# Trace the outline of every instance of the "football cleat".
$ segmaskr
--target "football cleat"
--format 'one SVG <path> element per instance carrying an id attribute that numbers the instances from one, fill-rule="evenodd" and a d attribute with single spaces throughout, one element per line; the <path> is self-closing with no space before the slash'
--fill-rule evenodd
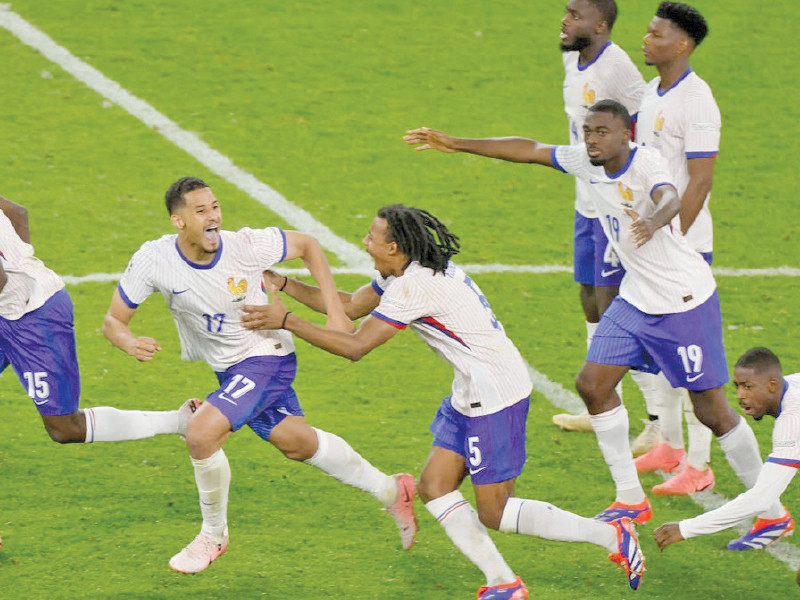
<path id="1" fill-rule="evenodd" d="M 169 566 L 171 569 L 184 574 L 193 574 L 198 573 L 204 570 L 227 550 L 229 543 L 229 537 L 226 532 L 222 543 L 215 543 L 204 534 L 200 533 L 195 537 L 193 541 L 180 552 L 172 557 L 169 562 Z"/>
<path id="2" fill-rule="evenodd" d="M 184 402 L 178 410 L 178 429 L 177 433 L 185 440 L 187 424 L 191 417 L 203 402 L 195 397 Z"/>
<path id="3" fill-rule="evenodd" d="M 677 475 L 666 481 L 653 487 L 651 492 L 656 495 L 686 495 L 705 490 L 711 491 L 715 484 L 715 480 L 713 472 L 710 467 L 702 471 L 695 469 L 690 465 L 687 462 L 684 467 Z"/>
<path id="4" fill-rule="evenodd" d="M 660 422 L 656 420 L 643 419 L 644 427 L 643 431 L 635 438 L 631 445 L 631 450 L 634 457 L 638 457 L 653 449 L 657 445 L 663 441 L 660 426 Z"/>
<path id="5" fill-rule="evenodd" d="M 629 586 L 635 591 L 640 587 L 645 570 L 645 558 L 640 547 L 635 527 L 630 518 L 623 518 L 611 523 L 617 531 L 617 539 L 618 553 L 607 555 L 611 561 L 617 563 L 624 571 L 628 579 Z"/>
<path id="6" fill-rule="evenodd" d="M 613 522 L 624 518 L 628 518 L 637 524 L 644 524 L 651 520 L 652 516 L 652 508 L 649 501 L 646 497 L 641 503 L 633 505 L 624 504 L 620 502 L 616 501 L 600 513 L 593 517 L 596 520 L 607 522 Z"/>
<path id="7" fill-rule="evenodd" d="M 408 550 L 414 545 L 418 528 L 417 522 L 413 510 L 413 506 L 415 491 L 415 484 L 413 476 L 407 473 L 394 475 L 398 491 L 398 498 L 394 504 L 384 509 L 394 518 L 400 533 L 403 550 Z"/>
<path id="8" fill-rule="evenodd" d="M 752 528 L 745 534 L 741 537 L 731 541 L 727 545 L 728 550 L 742 551 L 762 549 L 768 545 L 776 541 L 782 537 L 791 535 L 795 528 L 795 524 L 787 509 L 785 515 L 777 519 L 757 519 Z"/>
<path id="9" fill-rule="evenodd" d="M 477 600 L 524 600 L 528 598 L 529 594 L 528 590 L 521 578 L 517 575 L 516 580 L 510 583 L 491 586 L 482 586 L 478 591 L 476 596 Z"/>
<path id="10" fill-rule="evenodd" d="M 662 442 L 657 445 L 651 450 L 633 460 L 638 473 L 653 472 L 660 470 L 670 473 L 678 469 L 687 453 L 682 448 L 674 449 L 666 443 Z"/>
<path id="11" fill-rule="evenodd" d="M 592 432 L 593 428 L 591 424 L 589 415 L 587 413 L 577 414 L 562 413 L 554 415 L 552 418 L 553 423 L 562 429 L 567 431 L 588 432 Z"/>

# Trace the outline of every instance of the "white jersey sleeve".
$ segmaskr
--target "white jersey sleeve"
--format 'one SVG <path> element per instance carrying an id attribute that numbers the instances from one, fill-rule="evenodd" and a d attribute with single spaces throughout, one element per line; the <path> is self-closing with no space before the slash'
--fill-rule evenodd
<path id="1" fill-rule="evenodd" d="M 683 118 L 684 150 L 686 159 L 709 157 L 714 157 L 718 155 L 721 132 L 721 117 L 719 109 L 707 85 L 703 85 L 698 89 L 687 95 L 686 101 L 682 109 Z"/>
<path id="2" fill-rule="evenodd" d="M 134 308 L 143 303 L 150 295 L 156 291 L 152 278 L 155 272 L 158 261 L 156 246 L 154 241 L 148 241 L 143 244 L 130 260 L 118 284 L 118 289 L 124 301 L 129 307 Z"/>
<path id="3" fill-rule="evenodd" d="M 33 247 L 20 238 L 7 216 L 0 209 L 0 260 L 7 275 L 7 282 L 0 294 L 0 316 L 9 320 L 16 320 L 40 307 L 55 293 L 65 287 L 60 277 L 35 257 Z"/>
<path id="4" fill-rule="evenodd" d="M 796 469 L 788 468 L 771 463 L 765 463 L 761 470 L 754 486 L 731 501 L 718 508 L 690 519 L 679 521 L 679 528 L 682 536 L 687 539 L 696 536 L 714 533 L 732 526 L 763 511 L 772 504 L 778 501 L 796 473 Z"/>

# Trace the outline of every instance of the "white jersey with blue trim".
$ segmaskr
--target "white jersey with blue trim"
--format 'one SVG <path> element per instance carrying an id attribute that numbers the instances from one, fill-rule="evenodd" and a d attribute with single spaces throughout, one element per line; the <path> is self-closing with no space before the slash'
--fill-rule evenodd
<path id="1" fill-rule="evenodd" d="M 10 320 L 17 320 L 23 316 L 39 308 L 54 294 L 65 287 L 63 280 L 34 255 L 33 246 L 25 242 L 20 238 L 11 222 L 2 210 L 0 210 L 0 260 L 7 275 L 7 282 L 0 294 L 0 317 Z"/>
<path id="2" fill-rule="evenodd" d="M 680 522 L 679 527 L 684 538 L 713 533 L 732 526 L 745 519 L 756 515 L 763 507 L 779 500 L 800 467 L 800 372 L 784 377 L 784 389 L 772 436 L 773 447 L 762 469 L 754 486 L 733 500 L 714 510 Z"/>
<path id="3" fill-rule="evenodd" d="M 443 275 L 414 261 L 408 266 L 401 277 L 379 278 L 373 282 L 373 287 L 381 296 L 380 304 L 370 314 L 402 330 L 410 325 L 435 352 L 454 367 L 451 404 L 457 411 L 469 417 L 476 417 L 495 413 L 531 395 L 532 386 L 527 367 L 517 348 L 505 333 L 504 329 L 493 313 L 487 300 L 480 289 L 463 270 L 450 261 Z"/>
<path id="4" fill-rule="evenodd" d="M 620 286 L 619 295 L 641 311 L 653 315 L 685 312 L 699 306 L 713 294 L 716 286 L 710 267 L 701 256 L 689 246 L 683 236 L 670 224 L 658 230 L 649 241 L 639 248 L 635 248 L 630 237 L 629 227 L 633 219 L 623 211 L 628 208 L 643 216 L 651 214 L 655 207 L 650 194 L 661 185 L 675 185 L 664 158 L 654 149 L 644 148 L 632 144 L 628 163 L 617 173 L 607 174 L 602 166 L 592 166 L 584 145 L 554 147 L 551 155 L 554 166 L 587 182 L 593 189 L 592 200 L 596 203 L 599 218 L 605 233 L 626 271 Z"/>
<path id="5" fill-rule="evenodd" d="M 639 145 L 657 149 L 667 160 L 670 171 L 674 174 L 677 189 L 682 198 L 689 182 L 688 160 L 695 158 L 717 157 L 719 150 L 722 117 L 709 85 L 690 69 L 667 90 L 659 90 L 660 76 L 648 84 L 641 101 L 636 128 L 636 141 Z M 710 193 L 704 201 L 703 207 L 686 234 L 690 246 L 699 252 L 711 252 L 713 248 L 713 234 L 712 219 L 709 207 Z M 676 224 L 680 224 L 677 216 Z"/>
<path id="6" fill-rule="evenodd" d="M 563 87 L 564 108 L 568 118 L 570 140 L 570 144 L 578 144 L 584 141 L 583 126 L 589 107 L 599 101 L 608 99 L 620 102 L 633 116 L 637 113 L 645 85 L 644 79 L 625 51 L 613 42 L 608 41 L 591 61 L 584 63 L 579 63 L 580 52 L 564 52 L 562 56 L 565 72 Z M 576 192 L 575 209 L 586 218 L 597 218 L 594 205 L 588 197 L 590 190 L 583 181 L 576 179 Z"/>
<path id="7" fill-rule="evenodd" d="M 262 229 L 245 228 L 236 232 L 221 231 L 220 246 L 212 262 L 204 265 L 192 263 L 179 251 L 176 233 L 145 243 L 133 256 L 119 283 L 120 294 L 128 306 L 135 308 L 154 292 L 162 293 L 167 302 L 178 331 L 184 360 L 203 360 L 219 373 L 249 357 L 267 355 L 283 356 L 295 352 L 292 337 L 288 331 L 249 330 L 242 326 L 242 306 L 246 304 L 266 304 L 268 299 L 263 284 L 263 271 L 282 261 L 286 254 L 285 234 L 279 227 Z"/>

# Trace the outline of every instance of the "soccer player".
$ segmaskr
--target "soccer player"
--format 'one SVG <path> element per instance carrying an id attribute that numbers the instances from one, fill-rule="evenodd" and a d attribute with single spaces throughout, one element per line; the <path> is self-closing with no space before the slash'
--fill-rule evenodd
<path id="1" fill-rule="evenodd" d="M 321 287 L 322 302 L 328 313 L 328 325 L 343 329 L 353 329 L 343 311 L 326 258 L 316 239 L 306 234 L 273 227 L 257 230 L 246 228 L 233 232 L 221 230 L 222 216 L 219 201 L 204 181 L 185 176 L 174 183 L 166 193 L 166 206 L 177 233 L 144 243 L 132 258 L 114 294 L 105 319 L 104 333 L 112 343 L 142 361 L 150 360 L 161 347 L 154 338 L 134 335 L 129 326 L 139 305 L 155 291 L 166 299 L 180 336 L 183 360 L 204 360 L 215 372 L 220 386 L 209 394 L 187 424 L 186 439 L 195 474 L 203 520 L 201 531 L 189 545 L 170 559 L 169 567 L 181 573 L 201 572 L 228 549 L 229 537 L 226 517 L 231 470 L 222 446 L 230 434 L 247 424 L 256 434 L 273 444 L 288 458 L 313 465 L 341 481 L 368 492 L 383 504 L 398 524 L 404 549 L 413 545 L 417 528 L 413 512 L 414 480 L 409 474 L 385 475 L 361 457 L 342 438 L 308 425 L 292 385 L 297 365 L 292 336 L 285 332 L 250 331 L 241 326 L 242 305 L 263 303 L 266 299 L 262 286 L 263 271 L 280 262 L 300 257 Z"/>
<path id="2" fill-rule="evenodd" d="M 632 115 L 638 108 L 645 84 L 640 73 L 624 50 L 609 39 L 617 14 L 615 0 L 570 0 L 567 4 L 560 35 L 565 75 L 563 86 L 564 108 L 568 118 L 570 144 L 583 144 L 583 123 L 589 107 L 599 100 L 612 99 L 622 103 Z M 625 271 L 603 232 L 594 204 L 589 197 L 592 192 L 591 186 L 576 177 L 573 252 L 574 280 L 580 284 L 580 299 L 586 322 L 588 346 L 601 316 L 616 294 Z M 587 415 L 558 414 L 553 417 L 554 423 L 568 430 L 591 431 L 591 426 Z"/>
<path id="3" fill-rule="evenodd" d="M 120 441 L 147 438 L 158 434 L 185 433 L 187 422 L 195 406 L 195 400 L 188 400 L 180 409 L 171 411 L 149 411 L 119 410 L 108 406 L 79 409 L 80 379 L 73 323 L 73 304 L 61 278 L 36 258 L 30 240 L 28 213 L 24 207 L 0 196 L 0 373 L 10 364 L 39 412 L 45 429 L 52 440 L 63 444 Z"/>
<path id="4" fill-rule="evenodd" d="M 713 245 L 712 220 L 709 205 L 715 159 L 719 149 L 721 122 L 720 112 L 708 84 L 695 74 L 689 64 L 690 56 L 708 33 L 707 22 L 697 10 L 685 4 L 672 2 L 661 2 L 644 38 L 643 52 L 646 64 L 656 67 L 659 75 L 647 85 L 639 110 L 635 139 L 639 145 L 657 149 L 666 159 L 682 199 L 680 212 L 673 224 L 683 232 L 690 246 L 700 253 L 711 265 Z M 714 475 L 709 466 L 711 432 L 694 418 L 691 411 L 682 411 L 683 405 L 688 403 L 683 389 L 671 390 L 662 376 L 642 374 L 639 383 L 656 389 L 662 443 L 636 461 L 637 469 L 641 472 L 661 470 L 678 473 L 675 477 L 653 488 L 654 494 L 687 494 L 714 486 Z M 687 416 L 688 454 L 684 451 L 682 421 L 682 413 Z"/>
<path id="5" fill-rule="evenodd" d="M 800 467 L 800 373 L 783 376 L 779 359 L 771 350 L 761 347 L 749 349 L 740 357 L 735 365 L 733 381 L 736 388 L 738 401 L 744 412 L 758 422 L 766 415 L 776 418 L 773 433 L 773 448 L 761 470 L 754 486 L 722 506 L 693 518 L 664 524 L 655 530 L 654 537 L 661 551 L 669 545 L 689 538 L 718 532 L 762 512 L 777 503 Z M 730 550 L 746 550 L 745 544 L 750 542 L 752 548 L 760 548 L 792 532 L 794 527 L 787 528 L 782 519 L 775 520 L 759 519 L 762 540 L 754 539 L 744 543 L 738 539 L 728 543 Z"/>
<path id="6" fill-rule="evenodd" d="M 341 292 L 348 316 L 355 318 L 369 315 L 353 333 L 318 327 L 289 312 L 279 297 L 269 306 L 245 307 L 245 326 L 252 328 L 286 329 L 315 346 L 356 361 L 409 326 L 440 356 L 454 368 L 452 394 L 443 399 L 431 425 L 434 443 L 420 476 L 419 494 L 429 512 L 437 519 L 455 545 L 485 574 L 487 584 L 479 589 L 477 597 L 482 600 L 520 600 L 529 596 L 521 577 L 515 576 L 494 545 L 485 527 L 555 540 L 594 543 L 608 550 L 610 559 L 622 566 L 631 588 L 638 589 L 644 570 L 644 559 L 630 518 L 609 525 L 561 510 L 548 503 L 514 497 L 514 485 L 525 461 L 526 420 L 532 386 L 525 363 L 477 284 L 449 259 L 459 251 L 459 239 L 427 211 L 394 204 L 380 209 L 363 241 L 381 277 L 350 294 Z M 316 310 L 324 311 L 319 289 L 270 273 L 272 286 Z M 477 514 L 458 489 L 469 473 L 478 506 Z"/>
<path id="7" fill-rule="evenodd" d="M 41 416 L 44 427 L 52 440 L 63 444 L 120 441 L 148 438 L 158 434 L 183 434 L 195 404 L 193 400 L 188 401 L 177 411 L 150 411 L 120 410 L 110 407 L 79 408 L 80 380 L 75 341 L 72 302 L 61 278 L 34 256 L 34 250 L 30 242 L 28 214 L 25 208 L 0 196 L 0 372 L 10 364 Z"/>
<path id="8" fill-rule="evenodd" d="M 425 127 L 407 132 L 405 142 L 420 145 L 417 150 L 435 149 L 444 152 L 466 152 L 510 161 L 550 166 L 581 178 L 598 192 L 592 195 L 605 232 L 626 270 L 619 293 L 602 317 L 575 385 L 588 409 L 598 443 L 616 486 L 616 501 L 594 518 L 610 521 L 626 515 L 640 524 L 649 521 L 653 513 L 638 478 L 630 449 L 627 412 L 613 388 L 631 367 L 654 373 L 663 371 L 671 386 L 688 388 L 697 417 L 715 433 L 731 466 L 748 489 L 753 486 L 762 464 L 756 439 L 748 424 L 728 404 L 722 386 L 728 380 L 718 296 L 709 264 L 669 225 L 682 204 L 664 158 L 654 149 L 631 144 L 631 121 L 625 106 L 609 99 L 593 104 L 584 123 L 585 146 L 552 146 L 524 138 L 456 138 Z"/>

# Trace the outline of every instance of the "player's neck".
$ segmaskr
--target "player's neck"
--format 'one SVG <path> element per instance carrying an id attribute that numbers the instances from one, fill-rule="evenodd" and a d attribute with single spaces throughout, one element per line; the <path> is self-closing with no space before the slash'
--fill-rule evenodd
<path id="1" fill-rule="evenodd" d="M 211 263 L 214 259 L 216 252 L 207 252 L 200 246 L 193 244 L 179 236 L 177 242 L 179 248 L 185 259 L 195 264 L 204 265 Z"/>
<path id="2" fill-rule="evenodd" d="M 629 159 L 631 150 L 628 148 L 618 156 L 612 160 L 607 161 L 603 165 L 604 170 L 607 175 L 614 175 L 624 168 Z"/>
<path id="3" fill-rule="evenodd" d="M 584 64 L 591 62 L 595 59 L 603 47 L 608 41 L 609 37 L 605 36 L 594 38 L 591 44 L 579 51 L 579 63 Z"/>
<path id="4" fill-rule="evenodd" d="M 689 68 L 688 60 L 677 60 L 657 66 L 660 78 L 659 89 L 666 90 L 670 88 Z"/>

